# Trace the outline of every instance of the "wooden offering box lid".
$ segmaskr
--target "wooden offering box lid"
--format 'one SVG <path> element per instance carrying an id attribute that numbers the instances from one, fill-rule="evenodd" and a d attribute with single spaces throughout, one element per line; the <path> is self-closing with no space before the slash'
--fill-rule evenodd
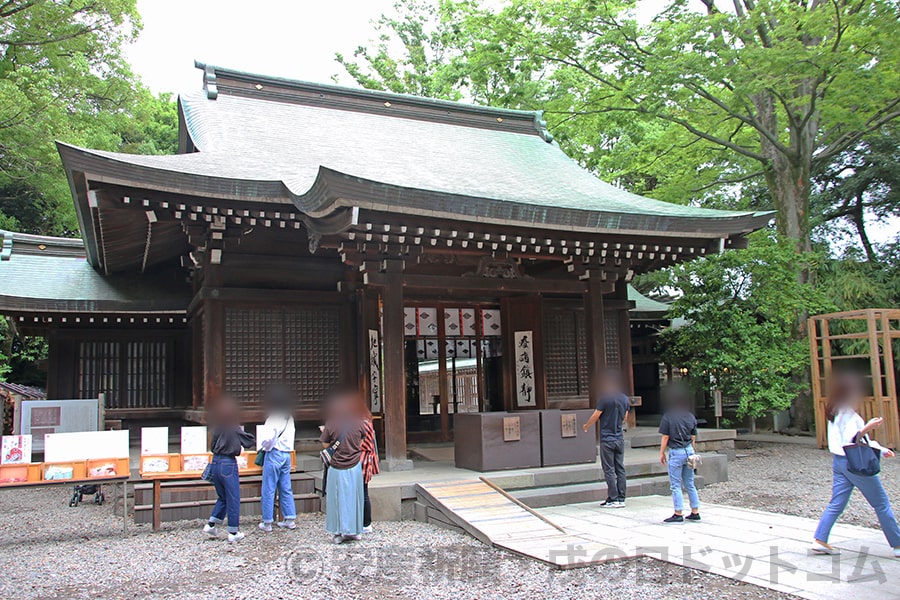
<path id="1" fill-rule="evenodd" d="M 98 479 L 122 477 L 127 477 L 130 473 L 129 458 L 111 458 L 109 459 L 91 459 L 86 462 L 86 474 L 89 479 Z"/>
<path id="2" fill-rule="evenodd" d="M 171 453 L 167 454 L 160 454 L 142 455 L 140 458 L 140 465 L 139 470 L 142 477 L 146 475 L 155 475 L 161 473 L 169 473 L 181 471 L 181 455 L 178 453 Z"/>
<path id="3" fill-rule="evenodd" d="M 86 461 L 76 461 L 72 462 L 42 463 L 42 481 L 59 481 L 71 479 L 76 480 L 82 480 L 86 478 Z M 54 472 L 66 472 L 71 470 L 71 477 L 57 476 L 53 476 Z"/>
<path id="4" fill-rule="evenodd" d="M 14 485 L 24 483 L 32 483 L 41 481 L 41 463 L 12 463 L 8 464 L 0 465 L 0 486 L 7 485 Z"/>

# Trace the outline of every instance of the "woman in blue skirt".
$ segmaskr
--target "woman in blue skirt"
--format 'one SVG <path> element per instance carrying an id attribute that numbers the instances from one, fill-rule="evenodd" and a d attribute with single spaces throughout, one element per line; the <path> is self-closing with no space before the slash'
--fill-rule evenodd
<path id="1" fill-rule="evenodd" d="M 360 418 L 358 408 L 360 401 L 358 392 L 343 390 L 330 395 L 327 405 L 327 419 L 320 437 L 324 449 L 337 445 L 328 468 L 325 488 L 326 508 L 326 529 L 333 537 L 333 542 L 339 544 L 348 540 L 358 540 L 363 530 L 363 478 L 361 464 L 361 447 L 365 429 L 365 422 Z"/>

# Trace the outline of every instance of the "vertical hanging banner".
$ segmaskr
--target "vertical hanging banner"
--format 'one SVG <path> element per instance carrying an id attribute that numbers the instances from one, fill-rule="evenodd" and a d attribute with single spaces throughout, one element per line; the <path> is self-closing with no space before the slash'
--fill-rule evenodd
<path id="1" fill-rule="evenodd" d="M 516 397 L 516 407 L 536 407 L 536 389 L 533 347 L 533 331 L 515 331 L 514 338 Z"/>
<path id="2" fill-rule="evenodd" d="M 370 329 L 368 333 L 369 378 L 370 396 L 370 409 L 372 413 L 380 413 L 382 409 L 381 365 L 381 355 L 378 330 Z"/>

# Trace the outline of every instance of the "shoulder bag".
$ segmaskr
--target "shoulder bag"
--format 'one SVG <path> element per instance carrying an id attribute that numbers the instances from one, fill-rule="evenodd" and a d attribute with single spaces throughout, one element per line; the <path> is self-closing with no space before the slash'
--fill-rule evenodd
<path id="1" fill-rule="evenodd" d="M 854 443 L 843 447 L 844 452 L 848 463 L 848 471 L 853 474 L 863 476 L 873 476 L 879 474 L 881 453 L 878 449 L 871 447 L 867 436 L 859 437 L 858 435 L 854 437 Z"/>
<path id="2" fill-rule="evenodd" d="M 320 456 L 325 467 L 329 467 L 331 464 L 335 453 L 341 444 L 347 432 L 345 429 L 344 431 L 332 445 L 320 451 Z"/>

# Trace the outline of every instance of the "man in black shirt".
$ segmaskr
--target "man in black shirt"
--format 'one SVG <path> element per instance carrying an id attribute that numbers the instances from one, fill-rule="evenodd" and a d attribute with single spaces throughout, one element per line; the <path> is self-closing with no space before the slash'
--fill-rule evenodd
<path id="1" fill-rule="evenodd" d="M 626 493 L 626 475 L 624 463 L 624 445 L 623 424 L 631 407 L 628 396 L 622 391 L 624 387 L 621 374 L 616 369 L 607 369 L 600 379 L 598 387 L 600 391 L 599 398 L 595 411 L 582 429 L 586 432 L 599 420 L 601 444 L 600 448 L 601 462 L 607 486 L 607 499 L 600 506 L 607 508 L 624 508 Z"/>

